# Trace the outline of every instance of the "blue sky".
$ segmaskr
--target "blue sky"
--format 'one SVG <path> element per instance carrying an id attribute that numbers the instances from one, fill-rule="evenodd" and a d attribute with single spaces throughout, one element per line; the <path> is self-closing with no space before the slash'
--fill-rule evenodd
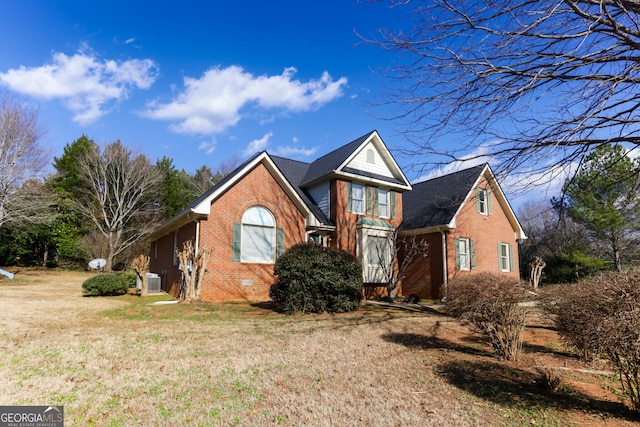
<path id="1" fill-rule="evenodd" d="M 61 155 L 63 146 L 84 134 L 103 144 L 119 139 L 127 146 L 141 151 L 154 161 L 163 156 L 173 158 L 176 167 L 191 173 L 204 164 L 215 170 L 220 163 L 234 156 L 243 158 L 262 150 L 308 162 L 376 128 L 390 148 L 404 142 L 389 122 L 375 118 L 386 114 L 367 105 L 378 100 L 385 82 L 375 71 L 388 60 L 379 48 L 363 44 L 356 33 L 372 36 L 379 27 L 394 27 L 400 23 L 395 11 L 381 4 L 360 4 L 355 0 L 315 2 L 291 1 L 234 1 L 135 2 L 39 1 L 6 1 L 0 19 L 0 86 L 39 106 L 41 122 L 53 155 Z"/>
<path id="2" fill-rule="evenodd" d="M 394 150 L 406 143 L 395 122 L 381 119 L 394 113 L 377 104 L 390 84 L 376 71 L 397 61 L 380 48 L 363 43 L 357 34 L 374 38 L 378 28 L 399 29 L 408 24 L 400 9 L 389 8 L 385 3 L 369 3 L 356 0 L 300 1 L 233 1 L 142 2 L 114 0 L 109 2 L 16 0 L 4 2 L 0 22 L 0 89 L 9 90 L 37 106 L 52 156 L 60 156 L 64 146 L 84 134 L 103 145 L 119 139 L 128 147 L 146 154 L 153 162 L 165 156 L 173 159 L 175 167 L 191 173 L 204 164 L 214 171 L 224 162 L 243 159 L 261 150 L 308 162 L 376 128 L 411 181 L 425 177 L 425 171 L 413 172 L 408 165 L 425 163 L 427 159 L 402 157 Z M 555 194 L 541 193 L 536 198 L 548 199 Z M 511 186 L 503 181 L 503 187 L 508 195 Z"/>

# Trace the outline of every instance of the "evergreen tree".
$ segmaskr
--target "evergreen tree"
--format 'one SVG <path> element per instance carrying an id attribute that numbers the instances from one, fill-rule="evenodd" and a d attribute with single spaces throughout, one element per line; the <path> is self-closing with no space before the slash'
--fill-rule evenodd
<path id="1" fill-rule="evenodd" d="M 156 162 L 156 169 L 162 174 L 162 188 L 160 198 L 160 205 L 164 219 L 171 218 L 187 206 L 198 195 L 194 195 L 194 187 L 192 178 L 183 170 L 178 171 L 173 164 L 173 159 L 164 156 Z"/>
<path id="2" fill-rule="evenodd" d="M 594 244 L 601 246 L 611 258 L 616 269 L 620 272 L 622 265 L 622 257 L 632 242 L 638 229 L 638 215 L 640 211 L 640 201 L 638 200 L 640 161 L 631 159 L 621 145 L 606 144 L 599 147 L 588 157 L 573 179 L 567 181 L 564 188 L 567 198 L 568 214 L 577 222 L 585 225 Z"/>

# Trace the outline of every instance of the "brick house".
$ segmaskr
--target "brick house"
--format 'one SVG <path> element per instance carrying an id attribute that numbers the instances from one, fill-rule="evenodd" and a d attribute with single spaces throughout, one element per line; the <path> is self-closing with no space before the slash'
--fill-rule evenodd
<path id="1" fill-rule="evenodd" d="M 414 261 L 405 271 L 405 276 L 402 282 L 402 290 L 405 295 L 416 294 L 424 298 L 439 298 L 445 295 L 448 282 L 456 277 L 481 272 L 493 272 L 511 276 L 519 280 L 518 241 L 525 240 L 526 236 L 493 173 L 488 165 L 484 164 L 413 185 L 412 191 L 404 194 L 404 220 L 400 228 L 400 235 L 406 238 L 426 240 L 428 244 L 428 256 Z"/>
<path id="2" fill-rule="evenodd" d="M 390 249 L 385 246 L 390 232 L 397 228 L 407 235 L 432 240 L 443 232 L 451 246 L 446 248 L 447 258 L 457 256 L 453 246 L 462 238 L 475 243 L 476 255 L 472 269 L 470 261 L 468 271 L 479 270 L 489 265 L 488 256 L 480 255 L 480 245 L 484 249 L 484 239 L 470 232 L 483 224 L 492 227 L 506 227 L 500 231 L 486 231 L 487 235 L 505 235 L 504 241 L 513 251 L 507 274 L 518 275 L 517 256 L 515 241 L 524 236 L 510 208 L 507 213 L 485 215 L 463 227 L 461 222 L 467 215 L 456 214 L 457 224 L 441 230 L 419 222 L 412 228 L 403 223 L 403 216 L 409 215 L 413 221 L 421 208 L 420 197 L 406 197 L 416 193 L 377 132 L 373 131 L 310 163 L 259 153 L 249 159 L 173 218 L 154 231 L 146 240 L 151 243 L 150 271 L 160 275 L 163 290 L 177 293 L 180 273 L 175 251 L 190 239 L 197 248 L 207 247 L 213 250 L 204 278 L 202 293 L 203 301 L 269 300 L 269 288 L 273 281 L 273 267 L 278 256 L 296 243 L 313 241 L 322 245 L 344 249 L 357 255 L 363 266 L 363 280 L 368 285 L 381 285 L 385 280 L 382 258 L 389 258 Z M 409 287 L 404 292 L 426 296 L 439 287 L 437 283 L 455 275 L 451 262 L 435 261 L 436 252 L 430 244 L 428 270 L 416 264 L 410 267 L 411 274 L 429 276 L 406 278 Z M 498 206 L 504 209 L 508 204 L 487 167 L 476 171 L 475 188 L 486 189 L 486 209 L 490 209 L 490 197 L 495 194 Z M 438 276 L 435 264 L 447 266 L 447 275 Z M 415 209 L 406 205 L 408 199 L 417 204 Z M 457 259 L 467 260 L 461 252 Z M 381 246 L 385 255 L 380 257 Z"/>

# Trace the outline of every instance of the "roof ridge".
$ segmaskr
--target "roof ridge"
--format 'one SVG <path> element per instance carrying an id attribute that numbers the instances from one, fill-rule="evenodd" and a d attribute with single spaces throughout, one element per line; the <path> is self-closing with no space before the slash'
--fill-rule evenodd
<path id="1" fill-rule="evenodd" d="M 333 154 L 337 151 L 343 149 L 347 146 L 359 140 L 364 139 L 369 136 L 373 133 L 377 131 L 375 129 L 373 130 L 368 132 L 360 136 L 341 146 L 329 152 L 322 156 L 315 159 L 314 162 L 328 156 Z"/>
<path id="2" fill-rule="evenodd" d="M 489 164 L 486 161 L 485 163 L 478 165 L 473 166 L 463 169 L 448 173 L 421 181 L 414 183 L 411 184 L 414 185 L 418 185 L 429 182 L 439 179 L 450 177 L 451 177 L 460 173 L 468 172 L 472 170 L 473 169 L 478 169 L 483 168 Z"/>
<path id="3" fill-rule="evenodd" d="M 309 165 L 310 163 L 299 160 L 281 156 L 271 154 L 267 152 L 267 153 L 272 159 L 275 158 L 303 164 Z"/>

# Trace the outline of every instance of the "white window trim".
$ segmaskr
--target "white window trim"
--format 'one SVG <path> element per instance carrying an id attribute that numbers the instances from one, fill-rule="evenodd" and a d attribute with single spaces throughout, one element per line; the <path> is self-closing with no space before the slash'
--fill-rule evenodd
<path id="1" fill-rule="evenodd" d="M 458 245 L 457 249 L 460 262 L 459 261 L 459 266 L 460 266 L 459 270 L 464 271 L 471 271 L 471 259 L 470 238 L 458 238 Z M 467 251 L 463 252 L 460 249 L 460 243 L 464 241 L 466 250 Z M 463 264 L 463 255 L 465 261 Z"/>
<path id="2" fill-rule="evenodd" d="M 378 209 L 379 217 L 384 218 L 390 218 L 390 192 L 387 190 L 382 189 L 378 189 Z M 381 195 L 384 193 L 386 196 L 386 203 L 381 203 Z M 383 215 L 382 210 L 382 206 L 386 206 L 386 214 Z"/>
<path id="3" fill-rule="evenodd" d="M 356 214 L 364 214 L 366 207 L 366 197 L 365 186 L 358 184 L 353 183 L 351 187 L 351 196 L 352 212 Z M 356 188 L 361 189 L 362 199 L 355 199 Z M 361 205 L 359 210 L 356 209 L 356 201 L 361 201 Z"/>
<path id="4" fill-rule="evenodd" d="M 487 190 L 483 189 L 477 189 L 477 193 L 476 197 L 478 198 L 478 212 L 483 215 L 488 215 L 488 194 Z M 482 195 L 482 199 L 480 199 L 480 195 Z"/>
<path id="5" fill-rule="evenodd" d="M 383 284 L 387 282 L 389 278 L 384 276 L 387 274 L 379 264 L 369 264 L 369 239 L 375 237 L 390 239 L 390 235 L 393 231 L 386 228 L 364 226 L 357 229 L 357 255 L 361 262 L 363 270 L 362 272 L 365 283 L 379 283 Z M 389 240 L 390 244 L 389 249 L 389 259 L 392 263 L 394 259 L 393 247 L 391 246 L 393 242 Z M 379 279 L 377 280 L 368 280 L 372 278 Z"/>
<path id="6" fill-rule="evenodd" d="M 510 258 L 509 249 L 509 244 L 505 243 L 499 243 L 499 268 L 501 272 L 511 272 Z M 503 263 L 507 267 L 503 269 Z M 505 255 L 502 254 L 504 249 Z"/>
<path id="7" fill-rule="evenodd" d="M 242 263 L 263 264 L 275 264 L 277 247 L 277 229 L 274 216 L 272 212 L 266 208 L 261 206 L 252 206 L 245 211 L 245 215 L 250 209 L 258 208 L 263 209 L 268 212 L 274 225 L 264 225 L 248 223 L 244 223 L 244 215 L 241 224 L 240 259 Z M 269 259 L 250 259 L 246 258 L 246 254 L 245 245 L 249 244 L 250 239 L 245 236 L 246 231 L 246 227 L 250 227 L 258 229 L 271 229 L 271 253 Z"/>

